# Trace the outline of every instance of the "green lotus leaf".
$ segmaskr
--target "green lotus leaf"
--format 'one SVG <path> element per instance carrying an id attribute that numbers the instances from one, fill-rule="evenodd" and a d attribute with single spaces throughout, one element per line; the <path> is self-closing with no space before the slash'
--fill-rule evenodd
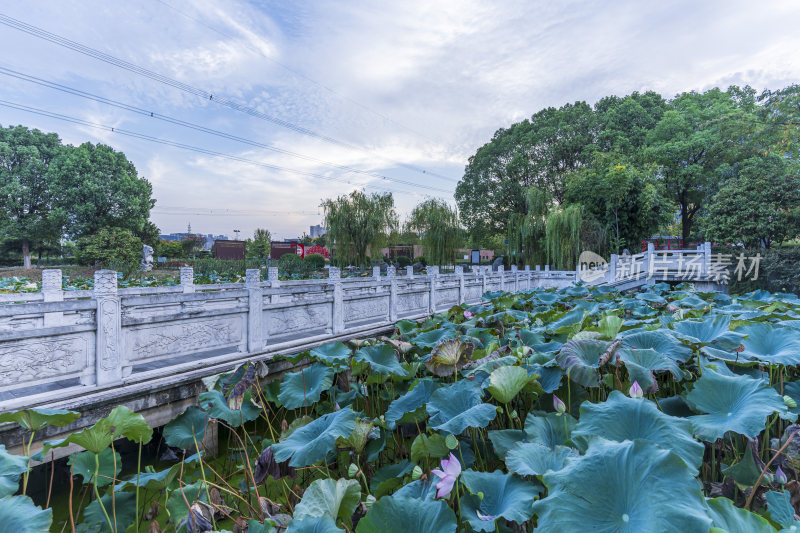
<path id="1" fill-rule="evenodd" d="M 97 487 L 103 487 L 111 484 L 122 469 L 122 462 L 120 454 L 110 448 L 106 448 L 98 454 L 88 451 L 81 452 L 71 455 L 68 462 L 72 467 L 74 474 L 81 475 L 85 484 L 94 482 L 95 471 L 97 466 L 95 460 L 97 458 L 99 466 L 99 471 L 97 479 Z"/>
<path id="2" fill-rule="evenodd" d="M 735 332 L 729 330 L 730 320 L 730 316 L 718 314 L 719 315 L 712 315 L 701 321 L 687 320 L 676 322 L 673 325 L 676 335 L 694 344 L 703 345 L 714 343 L 718 347 L 724 349 L 730 349 L 738 347 L 744 337 L 743 334 Z"/>
<path id="3" fill-rule="evenodd" d="M 410 451 L 410 456 L 413 463 L 420 464 L 424 458 L 435 459 L 447 456 L 451 450 L 447 447 L 445 437 L 438 433 L 429 436 L 423 433 L 417 436 L 412 443 Z"/>
<path id="4" fill-rule="evenodd" d="M 346 523 L 349 523 L 354 511 L 360 500 L 361 496 L 360 483 L 354 479 L 342 479 L 334 480 L 329 478 L 313 481 L 305 491 L 300 502 L 294 508 L 294 518 L 298 519 L 306 517 L 318 517 L 329 516 L 334 518 L 338 517 Z"/>
<path id="5" fill-rule="evenodd" d="M 547 325 L 547 331 L 556 334 L 573 334 L 580 330 L 580 328 L 587 313 L 582 309 L 576 309 L 565 314 L 556 320 Z"/>
<path id="6" fill-rule="evenodd" d="M 372 346 L 366 346 L 355 352 L 354 359 L 357 361 L 366 362 L 370 367 L 373 372 L 386 375 L 387 374 L 401 376 L 406 376 L 407 372 L 403 368 L 398 361 L 394 348 L 388 344 L 380 344 Z"/>
<path id="7" fill-rule="evenodd" d="M 144 444 L 149 442 L 152 438 L 153 430 L 149 426 L 142 415 L 134 412 L 122 405 L 114 408 L 106 418 L 111 428 L 114 439 L 120 437 L 124 437 L 135 442 Z"/>
<path id="8" fill-rule="evenodd" d="M 764 518 L 747 510 L 736 507 L 730 499 L 722 497 L 707 500 L 708 510 L 708 514 L 712 520 L 712 525 L 729 533 L 775 533 L 775 528 Z"/>
<path id="9" fill-rule="evenodd" d="M 38 431 L 49 425 L 59 427 L 67 426 L 75 420 L 80 417 L 80 413 L 72 411 L 55 409 L 28 408 L 13 412 L 9 412 L 0 414 L 0 423 L 11 422 L 16 422 L 22 427 L 30 431 Z"/>
<path id="10" fill-rule="evenodd" d="M 308 356 L 310 359 L 318 361 L 328 366 L 337 367 L 341 367 L 347 365 L 352 354 L 352 350 L 343 343 L 338 342 L 326 343 L 310 350 Z"/>
<path id="11" fill-rule="evenodd" d="M 640 349 L 652 348 L 658 353 L 675 361 L 680 362 L 687 362 L 692 356 L 692 349 L 682 343 L 671 334 L 664 330 L 655 330 L 653 331 L 639 331 L 635 333 L 627 334 L 623 337 L 623 344 L 628 347 Z"/>
<path id="12" fill-rule="evenodd" d="M 27 496 L 7 496 L 0 499 L 0 527 L 4 532 L 23 533 L 49 533 L 53 515 L 51 507 L 44 510 L 34 504 L 32 499 Z"/>
<path id="13" fill-rule="evenodd" d="M 107 418 L 101 418 L 94 425 L 71 434 L 61 443 L 64 445 L 71 443 L 81 446 L 87 450 L 98 454 L 110 445 L 113 440 L 113 433 Z"/>
<path id="14" fill-rule="evenodd" d="M 618 334 L 624 322 L 622 318 L 609 314 L 601 318 L 598 322 L 597 331 L 605 338 L 609 340 L 614 340 Z"/>
<path id="15" fill-rule="evenodd" d="M 536 363 L 532 364 L 527 362 L 523 365 L 531 374 L 535 374 L 538 376 L 537 380 L 545 393 L 552 393 L 560 387 L 562 378 L 564 374 L 560 367 L 550 367 Z M 533 358 L 529 358 L 528 361 L 532 359 Z"/>
<path id="16" fill-rule="evenodd" d="M 355 425 L 356 415 L 349 407 L 338 411 L 326 414 L 304 426 L 297 429 L 285 439 L 272 446 L 274 457 L 277 462 L 283 462 L 290 459 L 290 465 L 294 467 L 302 467 L 310 465 L 325 458 L 328 453 L 335 448 L 336 439 L 350 435 Z"/>
<path id="17" fill-rule="evenodd" d="M 703 371 L 703 376 L 695 382 L 694 389 L 687 394 L 686 399 L 692 409 L 706 414 L 689 417 L 695 433 L 699 438 L 711 442 L 724 436 L 726 432 L 731 431 L 753 438 L 765 428 L 767 417 L 776 412 L 784 419 L 793 419 L 795 415 L 789 412 L 780 395 L 762 380 L 742 375 L 724 375 L 706 366 Z"/>
<path id="18" fill-rule="evenodd" d="M 658 353 L 653 348 L 643 349 L 631 349 L 625 348 L 616 352 L 628 371 L 630 381 L 636 381 L 646 393 L 652 393 L 658 390 L 658 385 L 655 376 L 657 372 L 669 371 L 678 381 L 682 376 L 680 368 L 675 361 Z"/>
<path id="19" fill-rule="evenodd" d="M 797 366 L 800 362 L 800 331 L 787 328 L 774 328 L 770 325 L 765 323 L 753 323 L 737 328 L 737 332 L 749 336 L 742 342 L 744 349 L 739 355 L 751 360 L 758 361 L 770 365 Z"/>
<path id="20" fill-rule="evenodd" d="M 539 476 L 549 471 L 557 471 L 564 467 L 568 458 L 578 454 L 572 448 L 558 445 L 553 449 L 537 442 L 520 442 L 513 446 L 505 456 L 505 462 L 509 471 L 522 475 Z"/>
<path id="21" fill-rule="evenodd" d="M 544 343 L 545 339 L 541 332 L 523 329 L 519 330 L 519 338 L 525 346 L 532 346 Z"/>
<path id="22" fill-rule="evenodd" d="M 208 414 L 202 409 L 196 406 L 190 406 L 182 413 L 169 422 L 164 428 L 163 433 L 163 437 L 167 445 L 178 448 L 185 449 L 189 449 L 202 443 L 204 439 L 205 431 L 208 420 Z"/>
<path id="23" fill-rule="evenodd" d="M 413 388 L 406 393 L 395 400 L 390 404 L 385 414 L 385 420 L 390 423 L 396 422 L 405 414 L 415 411 L 426 404 L 435 390 L 439 387 L 438 383 L 429 378 L 425 378 L 417 381 Z"/>
<path id="24" fill-rule="evenodd" d="M 225 399 L 221 391 L 216 390 L 205 392 L 199 395 L 199 405 L 208 412 L 209 418 L 220 420 L 233 427 L 240 427 L 246 422 L 252 421 L 258 418 L 261 413 L 261 409 L 252 401 L 250 391 L 245 392 L 243 401 L 240 409 L 231 409 Z"/>
<path id="25" fill-rule="evenodd" d="M 201 479 L 191 484 L 183 486 L 181 490 L 175 490 L 171 491 L 166 503 L 166 508 L 169 514 L 170 521 L 176 524 L 186 518 L 189 512 L 189 506 L 187 506 L 187 500 L 189 505 L 196 501 L 208 502 L 206 487 Z M 104 505 L 106 505 L 106 509 L 110 509 L 110 501 L 107 505 L 104 499 Z M 127 496 L 134 496 L 134 494 L 124 493 Z"/>
<path id="26" fill-rule="evenodd" d="M 327 515 L 320 517 L 308 517 L 292 520 L 286 530 L 286 533 L 345 533 L 345 531 L 337 526 L 333 518 Z M 251 531 L 248 527 L 248 533 Z"/>
<path id="27" fill-rule="evenodd" d="M 462 520 L 466 519 L 474 531 L 495 531 L 497 519 L 503 519 L 521 524 L 530 519 L 533 513 L 532 503 L 542 491 L 541 487 L 534 483 L 520 479 L 512 474 L 507 474 L 498 470 L 493 472 L 480 472 L 472 470 L 464 470 L 459 479 L 469 492 L 461 497 L 460 502 Z"/>
<path id="28" fill-rule="evenodd" d="M 460 434 L 468 427 L 482 428 L 489 424 L 497 415 L 496 407 L 490 404 L 481 403 L 481 392 L 477 389 L 467 380 L 463 380 L 455 384 L 440 388 L 434 392 L 426 405 L 426 409 L 430 416 L 429 423 L 435 430 L 453 434 Z"/>
<path id="29" fill-rule="evenodd" d="M 160 491 L 166 489 L 179 476 L 182 465 L 185 469 L 190 462 L 190 458 L 183 460 L 183 464 L 178 463 L 169 468 L 155 472 L 142 472 L 138 474 L 134 474 L 130 479 L 123 481 L 117 485 L 115 490 L 135 490 L 138 478 L 139 487 L 150 491 Z"/>
<path id="30" fill-rule="evenodd" d="M 750 446 L 746 446 L 741 460 L 732 465 L 722 468 L 722 472 L 724 476 L 732 478 L 737 483 L 744 486 L 754 486 L 760 477 L 762 469 L 756 463 L 753 452 Z"/>
<path id="31" fill-rule="evenodd" d="M 528 385 L 531 381 L 535 381 L 524 368 L 517 366 L 503 366 L 491 372 L 487 389 L 494 399 L 503 404 L 506 404 L 516 397 L 519 392 Z"/>
<path id="32" fill-rule="evenodd" d="M 523 442 L 527 442 L 525 432 L 522 430 L 488 430 L 488 436 L 493 446 L 494 452 L 500 459 L 504 459 L 507 457 L 507 453 L 517 444 Z"/>
<path id="33" fill-rule="evenodd" d="M 114 494 L 113 499 L 111 494 L 102 495 L 101 500 L 93 500 L 83 511 L 82 520 L 82 524 L 88 527 L 89 531 L 98 530 L 104 532 L 108 532 L 108 524 L 99 502 L 101 502 L 113 523 L 115 519 L 112 515 L 112 509 L 116 509 L 116 520 L 117 530 L 121 531 L 126 529 L 135 522 L 136 512 L 136 503 L 135 494 L 126 492 L 118 492 Z"/>
<path id="34" fill-rule="evenodd" d="M 0 444 L 0 499 L 15 494 L 19 489 L 19 477 L 28 470 L 28 465 L 29 461 L 27 457 L 10 454 L 6 450 L 5 445 Z"/>
<path id="35" fill-rule="evenodd" d="M 457 333 L 454 329 L 448 328 L 439 328 L 416 335 L 411 341 L 415 345 L 425 348 L 432 348 L 443 341 L 457 337 Z"/>
<path id="36" fill-rule="evenodd" d="M 404 459 L 398 463 L 386 465 L 377 470 L 370 480 L 370 490 L 375 497 L 378 498 L 384 495 L 402 485 L 402 477 L 411 472 L 415 465 L 407 459 Z M 414 455 L 414 450 L 412 444 L 412 459 Z"/>
<path id="37" fill-rule="evenodd" d="M 577 422 L 572 416 L 565 414 L 560 416 L 555 413 L 548 413 L 543 416 L 538 416 L 533 413 L 529 413 L 526 417 L 524 428 L 525 436 L 525 441 L 539 443 L 552 449 L 555 449 L 557 445 L 563 445 L 570 441 L 570 436 L 573 432 Z"/>
<path id="38" fill-rule="evenodd" d="M 694 471 L 677 455 L 646 440 L 613 442 L 600 438 L 593 438 L 585 455 L 571 459 L 562 470 L 543 474 L 543 481 L 548 489 L 548 496 L 533 504 L 539 521 L 536 533 L 582 533 L 589 531 L 600 533 L 679 533 L 708 531 L 711 524 Z"/>
<path id="39" fill-rule="evenodd" d="M 559 365 L 566 373 L 570 379 L 586 387 L 598 387 L 600 378 L 599 372 L 600 360 L 612 344 L 606 341 L 584 339 L 582 340 L 569 340 L 555 357 Z"/>
<path id="40" fill-rule="evenodd" d="M 791 501 L 791 494 L 786 490 L 780 491 L 769 491 L 764 494 L 767 504 L 767 508 L 770 519 L 787 529 L 798 525 L 794 518 L 795 511 Z"/>
<path id="41" fill-rule="evenodd" d="M 437 491 L 436 486 L 438 479 L 436 476 L 429 476 L 424 480 L 417 480 L 405 485 L 395 492 L 394 496 L 400 498 L 427 500 L 435 500 Z"/>
<path id="42" fill-rule="evenodd" d="M 687 420 L 667 415 L 660 411 L 655 403 L 649 400 L 630 398 L 618 391 L 612 391 L 607 400 L 601 403 L 584 402 L 580 408 L 580 416 L 577 424 L 571 435 L 572 441 L 582 450 L 586 449 L 591 438 L 598 436 L 610 441 L 622 442 L 626 440 L 645 439 L 677 454 L 693 469 L 698 470 L 703 461 L 704 446 L 693 438 L 691 423 Z"/>
<path id="43" fill-rule="evenodd" d="M 396 496 L 384 496 L 374 503 L 365 516 L 360 520 L 356 529 L 356 533 L 400 533 L 421 532 L 454 533 L 457 528 L 456 515 L 442 500 L 431 501 L 402 497 Z"/>
<path id="44" fill-rule="evenodd" d="M 324 391 L 330 389 L 334 379 L 335 370 L 321 364 L 314 364 L 299 371 L 287 374 L 283 377 L 278 398 L 282 405 L 288 409 L 295 409 L 303 407 L 310 407 L 318 401 Z"/>
<path id="45" fill-rule="evenodd" d="M 247 533 L 277 533 L 278 530 L 274 526 L 278 521 L 267 518 L 263 523 L 252 519 L 247 521 Z M 276 515 L 275 518 L 279 516 L 285 517 L 289 515 Z M 338 532 L 344 530 L 330 530 Z M 221 533 L 225 531 L 220 529 Z M 282 527 L 286 527 L 284 523 Z M 319 520 L 323 522 L 323 519 Z"/>
<path id="46" fill-rule="evenodd" d="M 440 377 L 450 376 L 465 366 L 470 360 L 474 347 L 473 343 L 463 341 L 459 338 L 451 338 L 443 341 L 435 346 L 432 351 L 429 358 L 425 360 L 425 367 L 433 374 Z"/>

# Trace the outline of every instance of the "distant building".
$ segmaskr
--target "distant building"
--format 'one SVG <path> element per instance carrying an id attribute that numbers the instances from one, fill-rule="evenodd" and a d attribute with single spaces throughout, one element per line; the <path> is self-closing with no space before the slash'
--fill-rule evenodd
<path id="1" fill-rule="evenodd" d="M 215 241 L 220 240 L 229 240 L 229 237 L 225 235 L 201 234 L 197 234 L 205 240 L 203 248 L 206 249 L 211 249 L 213 246 Z M 187 232 L 183 233 L 172 233 L 159 235 L 159 238 L 166 241 L 181 241 L 190 235 L 190 233 Z"/>
<path id="2" fill-rule="evenodd" d="M 310 236 L 312 239 L 315 238 L 325 235 L 327 233 L 327 229 L 325 228 L 321 225 L 314 225 L 310 226 Z"/>

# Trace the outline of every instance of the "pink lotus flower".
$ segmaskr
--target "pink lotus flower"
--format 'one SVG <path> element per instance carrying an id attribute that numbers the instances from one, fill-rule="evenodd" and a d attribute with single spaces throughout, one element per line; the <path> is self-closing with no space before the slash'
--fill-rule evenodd
<path id="1" fill-rule="evenodd" d="M 639 399 L 644 397 L 644 392 L 640 385 L 639 386 L 638 381 L 634 381 L 629 391 L 630 398 L 635 398 Z"/>
<path id="2" fill-rule="evenodd" d="M 473 315 L 469 310 L 465 310 L 463 314 L 466 319 L 470 319 L 474 316 Z"/>
<path id="3" fill-rule="evenodd" d="M 553 404 L 554 408 L 558 414 L 559 415 L 563 415 L 566 411 L 566 406 L 564 402 L 555 395 L 553 395 Z"/>
<path id="4" fill-rule="evenodd" d="M 436 485 L 437 491 L 436 497 L 439 498 L 445 497 L 450 494 L 456 481 L 462 470 L 461 465 L 451 451 L 449 459 L 442 459 L 441 466 L 443 470 L 433 469 L 431 472 L 441 479 Z"/>

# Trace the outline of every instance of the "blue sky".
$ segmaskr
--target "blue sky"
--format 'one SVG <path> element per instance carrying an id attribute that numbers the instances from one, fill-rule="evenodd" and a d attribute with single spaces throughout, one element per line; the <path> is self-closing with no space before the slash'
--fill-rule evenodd
<path id="1" fill-rule="evenodd" d="M 178 149 L 0 106 L 0 125 L 21 124 L 59 133 L 66 143 L 103 142 L 123 151 L 153 186 L 157 202 L 152 219 L 165 232 L 183 231 L 189 221 L 198 232 L 251 235 L 255 227 L 267 227 L 279 238 L 296 236 L 320 221 L 319 201 L 365 185 L 370 190 L 392 189 L 401 215 L 429 195 L 452 200 L 452 193 L 469 157 L 499 129 L 544 107 L 579 100 L 593 102 L 605 95 L 652 89 L 669 97 L 680 91 L 748 83 L 758 89 L 783 87 L 800 79 L 800 5 L 796 2 L 708 1 L 643 2 L 639 1 L 489 2 L 452 1 L 356 2 L 275 2 L 152 0 L 127 1 L 6 1 L 1 13 L 359 148 L 327 143 L 225 107 L 4 26 L 0 24 L 0 66 L 303 155 L 407 182 L 399 183 L 220 138 L 0 75 L 0 99 L 247 159 L 329 177 L 332 181 Z"/>

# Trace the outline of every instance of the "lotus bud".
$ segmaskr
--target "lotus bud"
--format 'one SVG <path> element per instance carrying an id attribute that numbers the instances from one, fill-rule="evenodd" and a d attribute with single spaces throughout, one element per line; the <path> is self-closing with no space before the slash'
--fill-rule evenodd
<path id="1" fill-rule="evenodd" d="M 348 477 L 353 478 L 358 474 L 359 470 L 359 469 L 357 465 L 353 463 L 352 462 L 349 466 L 348 471 Z"/>
<path id="2" fill-rule="evenodd" d="M 634 381 L 634 382 L 630 388 L 629 393 L 630 398 L 635 398 L 639 399 L 644 397 L 644 392 L 640 385 L 639 386 L 638 381 Z"/>
<path id="3" fill-rule="evenodd" d="M 419 465 L 416 465 L 412 471 L 411 478 L 412 476 L 412 481 L 414 481 L 419 480 L 423 473 L 423 472 Z"/>
<path id="4" fill-rule="evenodd" d="M 446 445 L 448 449 L 452 450 L 458 447 L 458 441 L 456 437 L 451 434 L 446 437 L 445 442 Z"/>
<path id="5" fill-rule="evenodd" d="M 366 507 L 369 508 L 376 502 L 376 498 L 372 495 L 368 495 L 366 498 L 365 503 Z"/>
<path id="6" fill-rule="evenodd" d="M 478 492 L 477 495 L 480 501 L 481 500 L 484 498 L 484 493 L 482 492 Z"/>
<path id="7" fill-rule="evenodd" d="M 794 399 L 787 395 L 784 395 L 783 398 L 784 403 L 787 407 L 791 408 L 795 408 L 797 407 L 797 403 Z"/>
<path id="8" fill-rule="evenodd" d="M 778 466 L 774 475 L 774 480 L 777 484 L 782 485 L 786 484 L 788 480 L 787 476 L 786 475 L 783 471 L 780 466 Z"/>
<path id="9" fill-rule="evenodd" d="M 564 402 L 555 395 L 553 395 L 553 405 L 555 410 L 558 414 L 559 415 L 563 415 L 566 411 L 566 406 Z"/>

